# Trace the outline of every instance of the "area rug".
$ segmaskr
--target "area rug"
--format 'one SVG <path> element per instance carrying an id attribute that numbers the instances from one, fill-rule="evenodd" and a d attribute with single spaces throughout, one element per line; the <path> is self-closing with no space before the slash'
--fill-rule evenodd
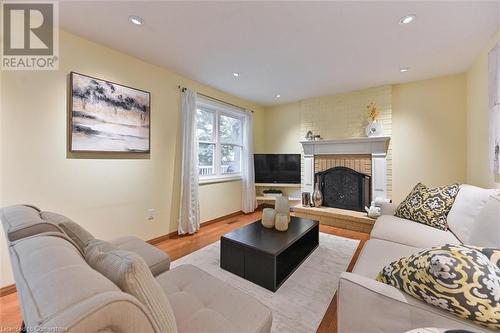
<path id="1" fill-rule="evenodd" d="M 331 235 L 320 232 L 318 247 L 285 282 L 275 293 L 261 287 L 220 268 L 220 242 L 214 243 L 177 260 L 172 263 L 172 268 L 184 264 L 191 264 L 198 267 L 233 286 L 253 296 L 270 308 L 273 314 L 273 321 L 272 332 L 278 333 L 287 332 L 295 333 L 316 332 L 331 301 L 337 289 L 340 274 L 346 270 L 357 248 L 359 241 Z"/>

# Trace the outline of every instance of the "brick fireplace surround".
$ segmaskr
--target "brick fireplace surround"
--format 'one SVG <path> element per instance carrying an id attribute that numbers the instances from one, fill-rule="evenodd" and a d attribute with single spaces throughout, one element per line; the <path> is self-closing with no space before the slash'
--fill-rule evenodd
<path id="1" fill-rule="evenodd" d="M 360 138 L 333 140 L 309 141 L 302 141 L 304 152 L 304 164 L 301 185 L 302 192 L 314 192 L 314 174 L 338 166 L 347 167 L 372 177 L 372 201 L 376 198 L 387 198 L 387 163 L 386 158 L 390 137 L 373 137 L 371 138 Z M 300 217 L 319 220 L 321 223 L 363 232 L 370 232 L 374 222 L 371 218 L 367 217 L 366 213 L 327 207 L 316 208 L 312 207 L 303 207 L 299 204 L 295 208 L 295 214 Z"/>
<path id="2" fill-rule="evenodd" d="M 327 170 L 334 167 L 347 167 L 352 169 L 356 171 L 367 175 L 372 176 L 372 158 L 370 154 L 340 154 L 338 155 L 317 155 L 314 159 L 314 172 L 315 174 L 319 172 Z"/>

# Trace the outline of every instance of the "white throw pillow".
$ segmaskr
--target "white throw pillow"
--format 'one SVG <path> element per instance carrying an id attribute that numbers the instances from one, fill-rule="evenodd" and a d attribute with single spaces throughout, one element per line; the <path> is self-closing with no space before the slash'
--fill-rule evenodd
<path id="1" fill-rule="evenodd" d="M 485 189 L 471 185 L 463 184 L 447 217 L 448 228 L 453 232 L 458 239 L 465 244 L 478 245 L 471 242 L 471 235 L 478 217 L 485 206 L 491 195 L 499 195 L 500 190 L 494 189 Z M 481 223 L 489 223 L 488 221 L 484 221 Z"/>
<path id="2" fill-rule="evenodd" d="M 477 218 L 470 236 L 470 243 L 477 246 L 500 248 L 500 195 L 495 196 L 491 196 Z"/>

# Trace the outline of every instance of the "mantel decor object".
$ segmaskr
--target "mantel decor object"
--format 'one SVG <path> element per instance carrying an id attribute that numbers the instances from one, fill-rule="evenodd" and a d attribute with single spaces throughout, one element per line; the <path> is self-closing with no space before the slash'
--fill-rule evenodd
<path id="1" fill-rule="evenodd" d="M 383 128 L 381 124 L 376 120 L 375 120 L 368 124 L 368 125 L 365 130 L 367 136 L 369 137 L 373 137 L 382 136 L 383 134 Z"/>
<path id="2" fill-rule="evenodd" d="M 271 208 L 264 208 L 263 210 L 262 217 L 262 221 L 261 219 L 262 225 L 266 228 L 273 228 L 275 225 L 275 216 L 276 214 L 275 209 Z"/>
<path id="3" fill-rule="evenodd" d="M 379 117 L 379 112 L 377 106 L 373 101 L 372 103 L 367 106 L 368 112 L 368 116 L 370 120 L 370 122 L 367 127 L 366 126 L 365 132 L 368 137 L 373 137 L 382 136 L 383 134 L 383 128 L 381 123 L 377 121 L 378 115 Z"/>

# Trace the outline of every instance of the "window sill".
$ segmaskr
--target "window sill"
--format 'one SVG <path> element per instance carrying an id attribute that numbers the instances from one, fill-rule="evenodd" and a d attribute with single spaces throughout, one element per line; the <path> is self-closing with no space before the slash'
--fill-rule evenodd
<path id="1" fill-rule="evenodd" d="M 218 183 L 229 182 L 238 181 L 242 179 L 242 177 L 238 175 L 238 176 L 225 177 L 209 178 L 199 179 L 199 185 L 204 185 Z"/>

